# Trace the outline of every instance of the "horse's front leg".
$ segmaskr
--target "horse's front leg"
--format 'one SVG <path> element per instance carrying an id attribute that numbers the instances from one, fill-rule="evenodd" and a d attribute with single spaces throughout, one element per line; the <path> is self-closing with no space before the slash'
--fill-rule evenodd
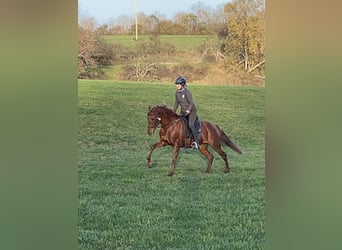
<path id="1" fill-rule="evenodd" d="M 149 168 L 153 167 L 152 166 L 152 155 L 153 151 L 157 148 L 162 147 L 168 145 L 163 141 L 162 140 L 158 142 L 151 146 L 150 152 L 149 153 L 147 157 L 148 165 Z"/>
<path id="2" fill-rule="evenodd" d="M 178 144 L 175 144 L 173 147 L 173 155 L 170 171 L 168 175 L 169 176 L 173 176 L 174 172 L 175 172 L 176 164 L 179 154 L 180 146 L 179 148 Z"/>

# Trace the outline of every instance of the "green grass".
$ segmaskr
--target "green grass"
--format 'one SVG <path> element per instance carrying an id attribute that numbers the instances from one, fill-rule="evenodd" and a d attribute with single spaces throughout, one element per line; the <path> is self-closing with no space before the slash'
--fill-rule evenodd
<path id="1" fill-rule="evenodd" d="M 159 140 L 157 133 L 149 137 L 146 132 L 146 115 L 148 105 L 166 104 L 172 107 L 175 88 L 174 84 L 122 82 L 79 80 L 79 165 L 78 170 L 79 180 L 79 249 L 263 249 L 265 242 L 265 162 L 264 153 L 265 141 L 264 126 L 265 122 L 264 107 L 265 89 L 256 87 L 235 87 L 200 85 L 189 86 L 198 107 L 200 119 L 212 121 L 220 126 L 243 151 L 243 155 L 238 155 L 227 147 L 223 147 L 229 157 L 231 168 L 231 174 L 224 174 L 224 162 L 217 154 L 213 152 L 215 158 L 211 174 L 204 174 L 207 164 L 206 159 L 193 149 L 182 149 L 174 176 L 168 177 L 172 154 L 172 147 L 157 149 L 153 155 L 153 168 L 148 168 L 146 158 L 150 146 Z"/>
<path id="2" fill-rule="evenodd" d="M 217 39 L 216 36 L 196 35 L 162 35 L 158 37 L 162 40 L 160 41 L 165 41 L 175 46 L 176 50 L 180 50 L 182 51 L 195 49 L 204 43 L 204 39 Z M 109 35 L 107 36 L 103 36 L 106 41 L 113 43 L 119 44 L 126 48 L 135 48 L 136 44 L 139 43 L 149 41 L 150 37 L 146 35 L 138 36 L 139 40 L 135 42 L 135 35 Z"/>

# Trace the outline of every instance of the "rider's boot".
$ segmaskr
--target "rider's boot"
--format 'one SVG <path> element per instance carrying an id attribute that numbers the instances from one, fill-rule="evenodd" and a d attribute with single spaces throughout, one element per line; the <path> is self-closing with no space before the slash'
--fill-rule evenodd
<path id="1" fill-rule="evenodd" d="M 192 134 L 194 139 L 194 141 L 191 145 L 193 149 L 198 149 L 199 147 L 199 139 L 200 133 L 196 133 L 198 132 L 196 131 L 195 126 L 192 126 L 191 129 Z"/>

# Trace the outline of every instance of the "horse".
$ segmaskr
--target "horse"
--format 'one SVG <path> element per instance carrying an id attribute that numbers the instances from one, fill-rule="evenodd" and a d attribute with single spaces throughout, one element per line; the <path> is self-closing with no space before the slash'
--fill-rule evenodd
<path id="1" fill-rule="evenodd" d="M 147 133 L 151 136 L 160 124 L 159 141 L 151 146 L 150 151 L 147 157 L 148 167 L 152 168 L 152 153 L 157 148 L 167 146 L 169 145 L 173 147 L 173 156 L 170 171 L 168 176 L 173 176 L 174 174 L 179 153 L 181 147 L 190 147 L 191 143 L 194 139 L 190 139 L 190 143 L 186 143 L 185 129 L 185 125 L 183 121 L 183 117 L 177 114 L 165 105 L 159 105 L 154 107 L 148 106 L 147 119 Z M 225 173 L 229 173 L 230 171 L 227 155 L 222 149 L 222 142 L 228 146 L 234 151 L 241 155 L 242 152 L 223 131 L 216 125 L 208 121 L 201 121 L 201 135 L 199 139 L 199 151 L 207 158 L 208 162 L 206 173 L 210 173 L 214 158 L 208 149 L 209 145 L 221 156 L 225 164 Z"/>

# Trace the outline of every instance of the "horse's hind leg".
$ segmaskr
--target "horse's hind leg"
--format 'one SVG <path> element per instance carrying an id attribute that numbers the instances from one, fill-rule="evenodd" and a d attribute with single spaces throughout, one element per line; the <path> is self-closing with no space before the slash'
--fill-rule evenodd
<path id="1" fill-rule="evenodd" d="M 229 173 L 230 171 L 230 167 L 228 161 L 227 154 L 222 150 L 221 145 L 214 145 L 212 146 L 215 151 L 221 156 L 225 163 L 226 169 L 225 168 L 225 173 Z"/>
<path id="2" fill-rule="evenodd" d="M 200 152 L 208 159 L 208 163 L 207 170 L 204 172 L 209 173 L 210 173 L 212 164 L 214 159 L 213 155 L 208 151 L 208 145 L 206 144 L 201 144 L 199 148 Z"/>

